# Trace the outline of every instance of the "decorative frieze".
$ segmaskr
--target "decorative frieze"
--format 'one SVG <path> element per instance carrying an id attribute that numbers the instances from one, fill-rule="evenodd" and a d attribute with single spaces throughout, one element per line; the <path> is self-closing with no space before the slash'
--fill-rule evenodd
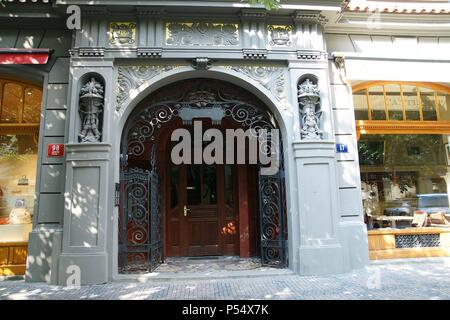
<path id="1" fill-rule="evenodd" d="M 81 129 L 78 136 L 81 143 L 92 142 L 101 142 L 101 126 L 100 115 L 103 110 L 104 104 L 104 87 L 96 77 L 91 77 L 89 81 L 82 86 L 80 90 L 79 106 L 79 110 L 81 121 Z"/>
<path id="2" fill-rule="evenodd" d="M 306 78 L 302 83 L 298 85 L 298 93 L 299 111 L 301 115 L 301 138 L 305 140 L 318 140 L 322 139 L 323 132 L 320 128 L 320 119 L 322 114 L 320 96 L 320 91 L 317 84 L 312 80 L 310 78 Z"/>
<path id="3" fill-rule="evenodd" d="M 326 58 L 326 53 L 321 51 L 315 50 L 297 50 L 297 58 L 301 60 L 320 60 Z"/>
<path id="4" fill-rule="evenodd" d="M 267 50 L 263 49 L 243 49 L 243 58 L 248 59 L 266 59 L 267 57 Z"/>
<path id="5" fill-rule="evenodd" d="M 120 66 L 118 69 L 118 90 L 116 98 L 116 109 L 120 110 L 123 104 L 128 98 L 130 95 L 130 93 L 140 87 L 143 83 L 160 74 L 172 70 L 175 66 L 166 65 L 162 66 Z"/>
<path id="6" fill-rule="evenodd" d="M 111 45 L 122 46 L 133 46 L 136 42 L 136 32 L 137 28 L 136 23 L 132 22 L 110 22 L 109 27 L 109 42 Z"/>
<path id="7" fill-rule="evenodd" d="M 281 102 L 285 105 L 287 101 L 286 97 L 285 82 L 284 72 L 284 68 L 280 67 L 270 66 L 232 66 L 231 69 L 237 72 L 244 74 L 253 80 L 258 82 L 268 90 Z"/>
<path id="8" fill-rule="evenodd" d="M 288 47 L 292 45 L 292 33 L 293 27 L 290 25 L 268 25 L 267 28 L 269 45 L 275 47 Z"/>
<path id="9" fill-rule="evenodd" d="M 171 46 L 237 46 L 239 45 L 239 28 L 237 24 L 214 23 L 198 22 L 192 23 L 166 23 L 166 45 Z"/>
<path id="10" fill-rule="evenodd" d="M 78 48 L 78 55 L 81 57 L 103 57 L 105 53 L 105 48 L 101 47 L 82 47 Z M 72 53 L 73 55 L 73 50 Z"/>
<path id="11" fill-rule="evenodd" d="M 162 48 L 147 48 L 139 47 L 141 48 L 137 48 L 137 56 L 143 58 L 160 58 L 162 55 Z"/>

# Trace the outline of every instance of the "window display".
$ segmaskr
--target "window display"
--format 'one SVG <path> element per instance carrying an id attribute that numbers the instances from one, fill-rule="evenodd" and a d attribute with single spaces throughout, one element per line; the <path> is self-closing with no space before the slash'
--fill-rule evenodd
<path id="1" fill-rule="evenodd" d="M 449 191 L 450 175 L 450 168 L 447 163 L 447 156 L 446 149 L 449 137 L 445 135 L 435 135 L 375 134 L 369 135 L 361 135 L 358 145 L 359 152 L 364 214 L 368 229 L 391 228 L 430 227 L 450 227 Z"/>
<path id="2" fill-rule="evenodd" d="M 29 230 L 32 220 L 35 198 L 35 189 L 38 141 L 39 125 L 41 109 L 42 90 L 34 85 L 0 78 L 0 242 L 17 241 L 24 238 L 25 230 Z"/>
<path id="3" fill-rule="evenodd" d="M 0 135 L 0 187 L 1 191 L 0 196 L 0 224 L 22 224 L 31 223 L 31 217 L 33 212 L 37 155 L 37 142 L 32 136 L 22 135 Z"/>

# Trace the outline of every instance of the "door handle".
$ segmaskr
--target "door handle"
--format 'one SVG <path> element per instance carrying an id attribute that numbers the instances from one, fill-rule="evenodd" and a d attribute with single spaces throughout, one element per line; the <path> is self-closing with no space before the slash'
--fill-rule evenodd
<path id="1" fill-rule="evenodd" d="M 183 210 L 185 218 L 191 210 L 192 209 L 188 209 L 186 205 L 184 205 L 184 209 Z"/>
<path id="2" fill-rule="evenodd" d="M 195 190 L 195 187 L 188 186 L 187 189 L 188 190 Z"/>

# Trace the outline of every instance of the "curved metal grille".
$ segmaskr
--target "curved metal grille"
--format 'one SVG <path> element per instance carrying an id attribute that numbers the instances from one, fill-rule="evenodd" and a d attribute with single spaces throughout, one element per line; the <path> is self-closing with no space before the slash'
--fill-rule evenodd
<path id="1" fill-rule="evenodd" d="M 148 105 L 130 116 L 123 134 L 121 161 L 121 168 L 124 181 L 122 202 L 121 241 L 120 251 L 122 272 L 130 272 L 134 270 L 152 270 L 163 260 L 162 239 L 163 214 L 159 198 L 162 193 L 159 184 L 159 178 L 156 172 L 156 156 L 154 152 L 160 131 L 164 125 L 175 119 L 181 118 L 184 123 L 190 123 L 192 119 L 206 114 L 215 124 L 227 117 L 255 134 L 261 129 L 269 130 L 277 128 L 276 121 L 259 100 L 239 88 L 219 81 L 198 79 L 177 83 L 151 95 L 152 100 L 142 102 Z M 280 146 L 279 160 L 280 168 L 275 175 L 262 175 L 260 169 L 259 180 L 260 242 L 262 265 L 284 267 L 288 264 L 286 217 L 284 189 L 284 177 L 282 147 Z M 147 153 L 150 145 L 152 149 L 152 171 L 147 173 L 141 169 L 128 169 L 129 158 L 139 157 Z M 139 244 L 133 239 L 134 232 L 139 232 Z M 270 142 L 272 134 L 268 133 L 266 142 Z M 185 92 L 180 97 L 173 96 L 178 92 Z M 152 199 L 142 199 L 143 193 Z M 241 96 L 236 96 L 236 92 L 241 92 Z"/>

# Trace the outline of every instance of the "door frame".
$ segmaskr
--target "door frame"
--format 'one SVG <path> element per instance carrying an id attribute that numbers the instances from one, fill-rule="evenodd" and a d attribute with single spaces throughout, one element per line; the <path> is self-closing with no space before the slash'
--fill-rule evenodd
<path id="1" fill-rule="evenodd" d="M 232 223 L 233 219 L 227 219 L 226 214 L 226 206 L 223 193 L 225 180 L 224 177 L 224 164 L 216 164 L 220 169 L 217 175 L 217 188 L 218 200 L 217 204 L 218 216 L 218 233 L 220 255 L 228 256 L 233 255 L 243 256 L 241 252 L 241 242 L 240 226 L 241 220 L 247 221 L 250 219 L 240 219 L 246 213 L 250 215 L 256 214 L 256 206 L 255 212 L 242 212 L 239 186 L 239 182 L 245 181 L 248 186 L 247 176 L 243 176 L 238 167 L 243 165 L 233 164 L 233 190 L 234 208 L 235 212 L 234 219 L 235 234 L 234 249 L 228 249 L 226 245 L 230 246 L 234 244 L 225 243 L 225 238 L 220 234 L 221 228 L 227 221 Z M 161 174 L 163 192 L 162 197 L 164 229 L 164 250 L 165 256 L 170 257 L 173 255 L 170 243 L 170 224 L 169 222 L 171 209 L 170 206 L 170 153 L 171 151 L 169 147 L 170 137 L 174 129 L 181 128 L 188 129 L 192 125 L 185 125 L 178 121 L 174 121 L 164 129 L 157 144 L 159 169 Z M 239 126 L 229 121 L 225 121 L 220 125 L 212 125 L 210 119 L 201 119 L 207 121 L 203 123 L 203 129 L 216 128 L 220 130 L 233 129 Z M 183 199 L 179 204 L 177 210 L 182 210 L 183 206 L 186 201 L 185 195 L 180 195 Z M 187 235 L 180 235 L 180 242 L 183 238 L 187 239 Z M 183 183 L 187 186 L 187 180 Z M 244 256 L 250 256 L 250 254 L 244 254 Z M 246 200 L 249 196 L 246 194 Z M 187 232 L 186 230 L 181 232 Z"/>

